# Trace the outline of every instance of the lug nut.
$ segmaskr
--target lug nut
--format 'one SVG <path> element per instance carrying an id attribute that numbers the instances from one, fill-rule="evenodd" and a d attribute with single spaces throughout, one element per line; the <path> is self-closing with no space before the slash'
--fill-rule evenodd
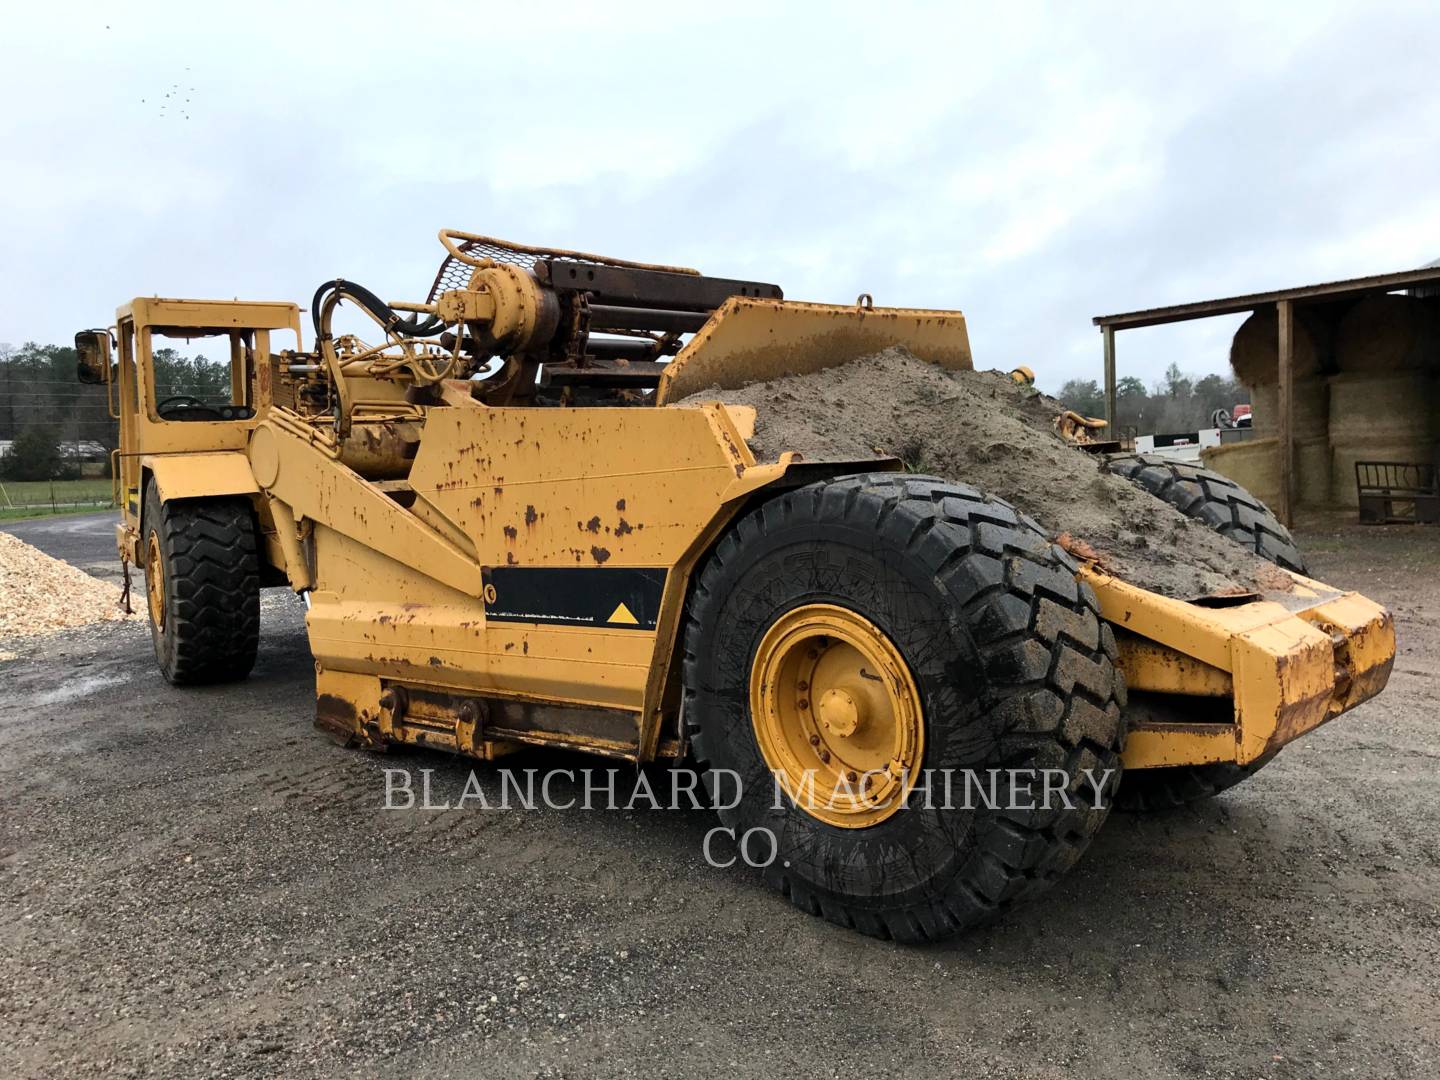
<path id="1" fill-rule="evenodd" d="M 819 757 L 822 763 L 828 763 L 830 759 L 830 753 L 826 750 L 822 749 L 819 754 Z"/>
<path id="2" fill-rule="evenodd" d="M 809 685 L 807 681 L 802 680 L 797 683 L 797 689 L 803 692 L 809 689 Z"/>
<path id="3" fill-rule="evenodd" d="M 820 739 L 818 735 L 814 735 L 812 734 L 809 738 L 809 742 L 812 747 L 820 745 Z"/>
<path id="4" fill-rule="evenodd" d="M 809 704 L 808 699 L 802 699 L 798 703 L 798 707 L 802 710 L 806 710 L 809 708 Z"/>
<path id="5" fill-rule="evenodd" d="M 852 770 L 853 771 L 847 771 L 846 775 L 847 781 L 853 783 L 858 779 L 858 774 Z"/>

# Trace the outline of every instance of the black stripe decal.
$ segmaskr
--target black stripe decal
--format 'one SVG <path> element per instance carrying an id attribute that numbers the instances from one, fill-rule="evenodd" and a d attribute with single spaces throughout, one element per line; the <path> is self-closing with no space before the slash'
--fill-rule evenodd
<path id="1" fill-rule="evenodd" d="M 603 627 L 607 629 L 653 631 L 656 626 L 667 573 L 666 568 L 634 568 L 518 567 L 488 567 L 483 573 L 486 590 L 486 619 L 497 622 Z"/>

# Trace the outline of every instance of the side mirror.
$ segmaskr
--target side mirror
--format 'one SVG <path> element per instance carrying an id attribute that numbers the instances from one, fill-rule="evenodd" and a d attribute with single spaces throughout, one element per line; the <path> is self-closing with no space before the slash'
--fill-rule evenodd
<path id="1" fill-rule="evenodd" d="M 106 383 L 110 377 L 111 365 L 111 344 L 109 332 L 105 330 L 89 330 L 78 332 L 74 339 L 77 358 L 77 380 L 84 384 L 94 385 Z"/>

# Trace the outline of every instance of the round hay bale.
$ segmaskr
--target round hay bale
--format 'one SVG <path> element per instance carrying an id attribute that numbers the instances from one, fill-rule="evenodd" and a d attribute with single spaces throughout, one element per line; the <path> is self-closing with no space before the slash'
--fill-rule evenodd
<path id="1" fill-rule="evenodd" d="M 1201 461 L 1204 467 L 1216 471 L 1240 484 L 1273 510 L 1279 504 L 1280 472 L 1278 441 L 1274 438 L 1258 438 L 1201 450 Z M 1296 498 L 1299 505 L 1317 507 L 1328 505 L 1331 497 L 1331 448 L 1327 438 L 1322 435 L 1297 441 L 1295 446 Z"/>
<path id="2" fill-rule="evenodd" d="M 1258 309 L 1239 327 L 1232 341 L 1230 356 L 1231 365 L 1237 379 L 1246 386 L 1253 388 L 1278 383 L 1278 319 L 1275 309 Z M 1297 379 L 1314 374 L 1319 370 L 1317 351 L 1311 335 L 1298 318 L 1295 322 L 1295 365 L 1294 374 Z"/>
<path id="3" fill-rule="evenodd" d="M 1440 444 L 1433 440 L 1396 440 L 1383 437 L 1332 445 L 1331 486 L 1331 498 L 1334 503 L 1349 507 L 1358 507 L 1358 494 L 1355 465 L 1357 461 L 1380 462 L 1396 462 L 1410 464 L 1440 464 Z"/>
<path id="4" fill-rule="evenodd" d="M 1440 368 L 1440 336 L 1437 332 L 1436 305 L 1412 297 L 1386 294 L 1364 297 L 1349 308 L 1338 325 L 1335 341 L 1335 359 L 1340 372 L 1385 372 Z"/>
<path id="5" fill-rule="evenodd" d="M 1292 392 L 1292 425 L 1294 437 L 1300 439 L 1325 436 L 1328 431 L 1328 395 L 1326 383 L 1322 377 L 1313 374 L 1295 381 Z M 1251 389 L 1253 426 L 1257 433 L 1276 434 L 1278 421 L 1278 386 L 1272 383 L 1255 386 Z"/>
<path id="6" fill-rule="evenodd" d="M 1367 439 L 1382 439 L 1403 443 L 1440 438 L 1440 375 L 1414 370 L 1342 373 L 1328 378 L 1329 430 L 1331 441 L 1337 445 Z"/>
<path id="7" fill-rule="evenodd" d="M 1271 507 L 1277 506 L 1279 491 L 1279 466 L 1277 452 L 1277 440 L 1273 438 L 1262 438 L 1204 448 L 1200 454 L 1202 466 L 1227 477 L 1246 489 L 1262 502 Z"/>

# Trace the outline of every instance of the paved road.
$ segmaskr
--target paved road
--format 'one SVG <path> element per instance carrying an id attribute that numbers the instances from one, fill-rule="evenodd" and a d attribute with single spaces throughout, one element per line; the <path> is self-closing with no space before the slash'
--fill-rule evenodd
<path id="1" fill-rule="evenodd" d="M 1079 867 L 1042 898 L 975 932 L 933 948 L 903 948 L 855 935 L 795 910 L 742 868 L 712 869 L 701 857 L 708 813 L 477 808 L 384 810 L 385 768 L 432 769 L 436 802 L 455 801 L 466 791 L 470 765 L 439 753 L 343 751 L 313 731 L 313 671 L 295 597 L 266 593 L 262 649 L 254 676 L 239 685 L 180 690 L 156 673 L 144 622 L 79 631 L 28 647 L 0 673 L 0 1076 L 797 1077 L 979 1076 L 1055 1080 L 1309 1079 L 1320 1076 L 1425 1078 L 1440 1076 L 1440 728 L 1435 656 L 1440 652 L 1440 530 L 1359 530 L 1307 539 L 1315 572 L 1392 605 L 1401 652 L 1386 696 L 1299 741 L 1252 780 L 1216 800 L 1169 815 L 1113 817 Z M 535 751 L 505 760 L 513 768 L 573 768 L 594 762 Z M 491 807 L 499 804 L 500 776 L 495 765 L 475 769 Z"/>
<path id="2" fill-rule="evenodd" d="M 100 576 L 114 576 L 119 574 L 120 568 L 115 545 L 114 528 L 120 513 L 114 509 L 92 513 L 51 516 L 21 521 L 0 523 L 0 531 L 8 532 L 48 554 Z"/>

